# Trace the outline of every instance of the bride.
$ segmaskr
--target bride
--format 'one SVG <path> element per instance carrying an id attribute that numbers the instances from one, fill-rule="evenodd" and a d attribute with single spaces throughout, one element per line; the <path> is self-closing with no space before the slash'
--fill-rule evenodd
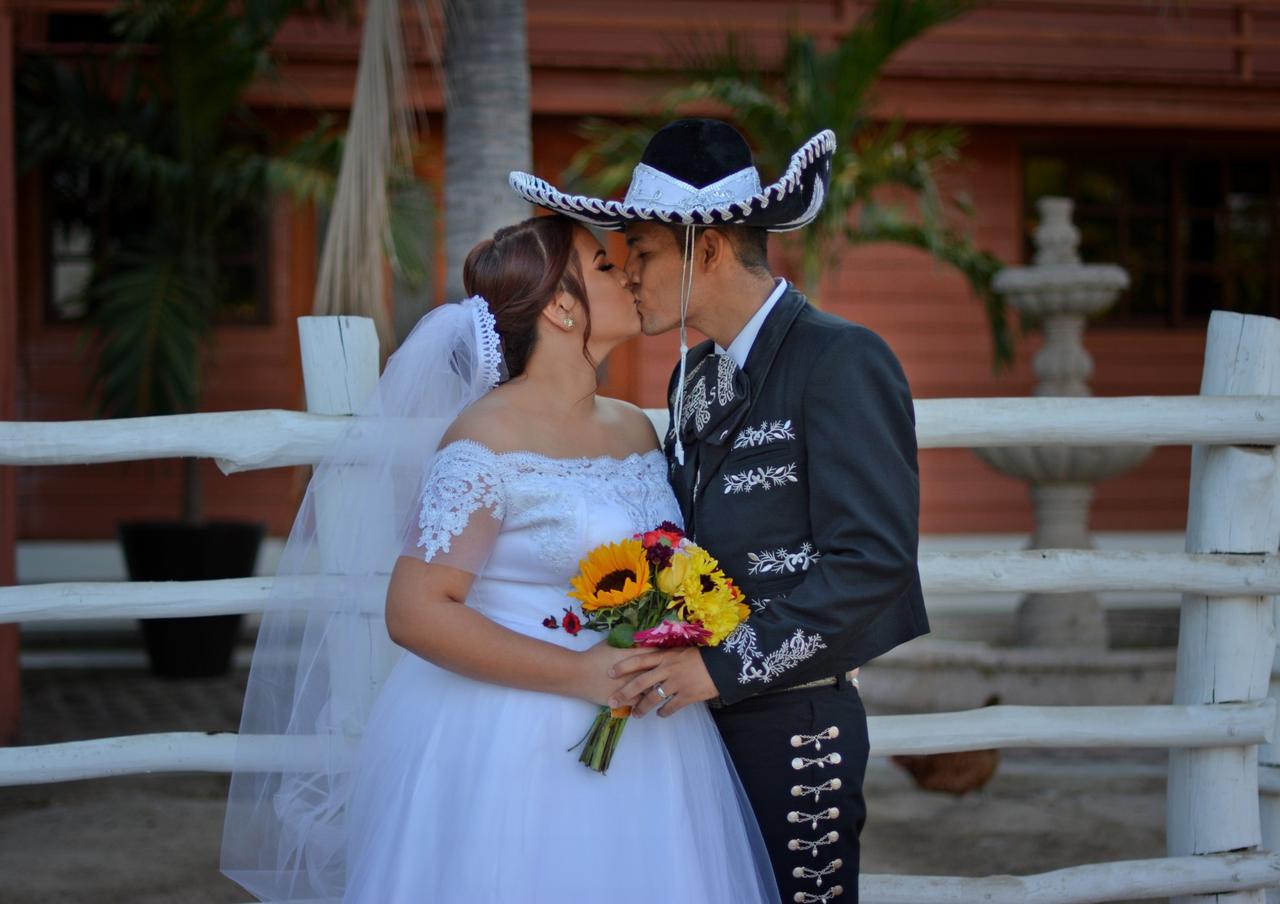
<path id="1" fill-rule="evenodd" d="M 596 395 L 596 369 L 614 347 L 640 333 L 640 319 L 625 278 L 590 232 L 565 217 L 545 215 L 505 228 L 472 250 L 464 267 L 467 301 L 428 313 L 390 361 L 376 391 L 336 448 L 316 470 L 289 541 L 255 649 L 224 830 L 222 870 L 261 900 L 373 904 L 479 902 L 749 902 L 778 900 L 759 832 L 705 706 L 688 706 L 666 719 L 632 720 L 606 776 L 587 770 L 570 751 L 621 681 L 607 678 L 610 665 L 631 654 L 554 624 L 568 604 L 569 580 L 590 548 L 680 518 L 653 427 L 636 407 Z"/>

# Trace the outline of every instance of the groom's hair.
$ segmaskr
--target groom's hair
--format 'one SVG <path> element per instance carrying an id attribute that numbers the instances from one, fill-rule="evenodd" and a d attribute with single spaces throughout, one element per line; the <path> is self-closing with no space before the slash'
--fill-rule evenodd
<path id="1" fill-rule="evenodd" d="M 739 263 L 746 269 L 760 273 L 769 273 L 768 256 L 768 231 L 764 228 L 739 225 L 719 225 L 705 228 L 714 229 L 722 233 L 728 241 Z M 678 248 L 683 248 L 687 226 L 680 224 L 657 222 L 667 229 L 675 240 Z"/>

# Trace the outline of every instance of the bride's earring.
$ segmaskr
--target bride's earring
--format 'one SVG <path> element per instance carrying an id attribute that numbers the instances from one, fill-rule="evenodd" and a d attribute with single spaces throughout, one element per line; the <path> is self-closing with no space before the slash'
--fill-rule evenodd
<path id="1" fill-rule="evenodd" d="M 563 321 L 563 323 L 566 329 L 571 329 L 574 325 L 575 321 L 570 317 L 566 317 Z"/>

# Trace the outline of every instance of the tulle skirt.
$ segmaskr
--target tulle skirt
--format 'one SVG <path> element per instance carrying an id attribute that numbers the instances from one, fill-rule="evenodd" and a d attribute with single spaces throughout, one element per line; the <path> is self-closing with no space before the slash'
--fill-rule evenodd
<path id="1" fill-rule="evenodd" d="M 779 899 L 755 823 L 705 705 L 690 706 L 668 718 L 631 719 L 607 776 L 585 768 L 569 749 L 585 734 L 596 712 L 591 703 L 482 683 L 446 671 L 408 654 L 394 668 L 376 703 L 361 745 L 349 817 L 346 904 L 456 904 L 542 902 L 549 904 L 671 902 L 745 904 Z"/>

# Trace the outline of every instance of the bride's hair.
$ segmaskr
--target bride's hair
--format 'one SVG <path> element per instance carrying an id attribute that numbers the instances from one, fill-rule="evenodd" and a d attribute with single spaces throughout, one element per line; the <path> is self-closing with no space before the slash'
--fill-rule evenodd
<path id="1" fill-rule="evenodd" d="M 566 292 L 582 304 L 585 322 L 583 346 L 587 360 L 586 344 L 590 334 L 589 306 L 580 261 L 573 244 L 577 222 L 563 215 L 533 216 L 519 223 L 499 229 L 492 238 L 480 242 L 469 253 L 463 266 L 463 284 L 468 295 L 479 295 L 485 298 L 495 318 L 495 328 L 501 340 L 508 376 L 513 379 L 523 373 L 536 342 L 538 317 L 558 292 Z"/>

